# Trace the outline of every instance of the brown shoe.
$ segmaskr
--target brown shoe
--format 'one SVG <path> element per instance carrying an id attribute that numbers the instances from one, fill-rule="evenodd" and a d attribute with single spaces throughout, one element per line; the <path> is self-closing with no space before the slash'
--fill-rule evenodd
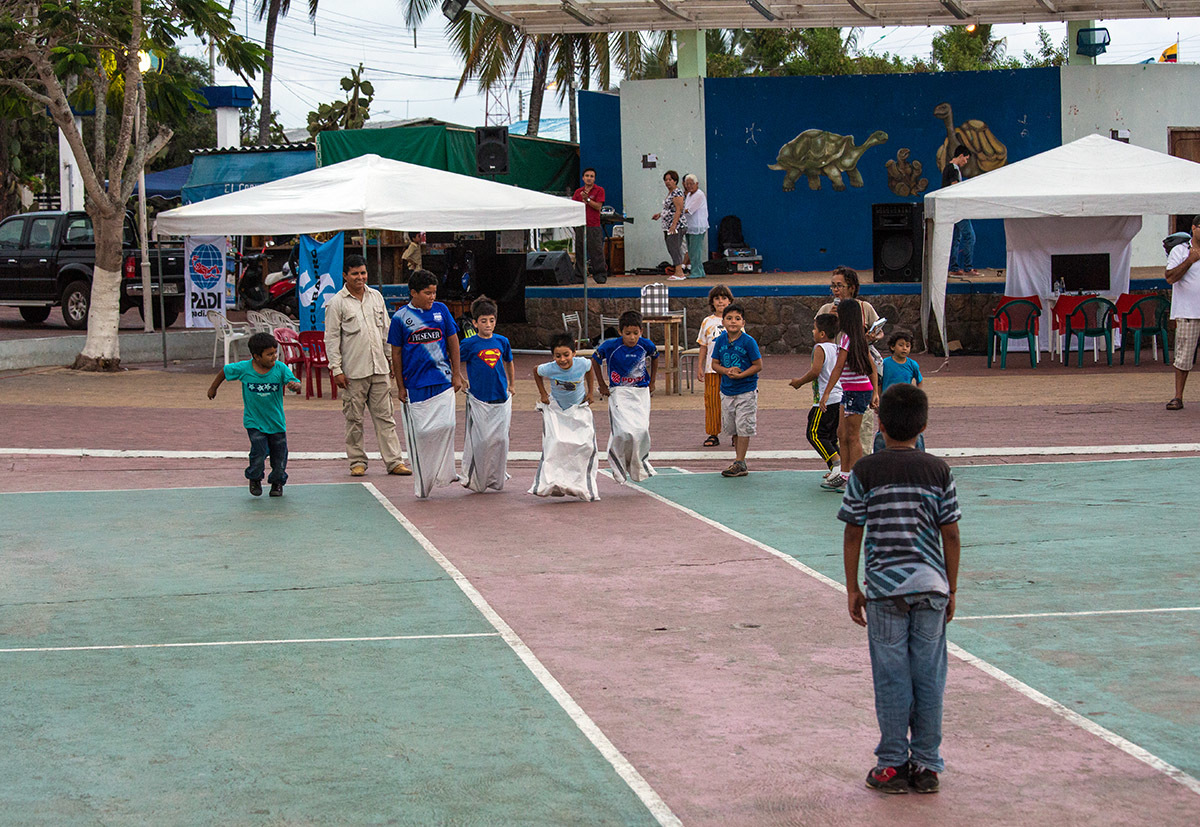
<path id="1" fill-rule="evenodd" d="M 1166 410 L 1180 410 L 1184 407 L 1182 398 L 1172 398 L 1166 405 Z"/>
<path id="2" fill-rule="evenodd" d="M 350 475 L 356 477 L 360 477 L 366 475 L 367 466 L 362 464 L 356 464 L 351 466 Z"/>
<path id="3" fill-rule="evenodd" d="M 407 476 L 412 475 L 412 470 L 402 461 L 388 470 L 389 475 Z"/>

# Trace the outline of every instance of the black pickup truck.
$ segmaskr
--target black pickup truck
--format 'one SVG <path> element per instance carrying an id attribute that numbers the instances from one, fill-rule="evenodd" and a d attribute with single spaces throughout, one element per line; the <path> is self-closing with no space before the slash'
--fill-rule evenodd
<path id="1" fill-rule="evenodd" d="M 45 322 L 54 306 L 61 306 L 64 322 L 71 329 L 86 329 L 91 295 L 91 283 L 95 260 L 94 233 L 91 218 L 85 212 L 35 212 L 9 217 L 0 224 L 0 305 L 16 306 L 25 320 L 34 323 Z M 124 230 L 120 309 L 122 313 L 135 307 L 141 309 L 143 290 L 138 239 L 132 214 L 126 214 Z M 185 291 L 183 248 L 164 246 L 161 250 L 165 319 L 168 328 L 182 312 Z M 150 253 L 155 322 L 158 322 L 159 254 L 152 246 Z"/>

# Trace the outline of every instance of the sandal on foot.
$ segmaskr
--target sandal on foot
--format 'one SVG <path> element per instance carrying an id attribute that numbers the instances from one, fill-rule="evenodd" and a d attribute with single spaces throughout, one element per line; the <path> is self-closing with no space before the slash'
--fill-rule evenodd
<path id="1" fill-rule="evenodd" d="M 1182 398 L 1172 398 L 1166 405 L 1166 410 L 1180 410 L 1184 407 Z"/>
<path id="2" fill-rule="evenodd" d="M 712 447 L 719 446 L 719 435 L 709 435 L 703 443 L 703 447 Z"/>

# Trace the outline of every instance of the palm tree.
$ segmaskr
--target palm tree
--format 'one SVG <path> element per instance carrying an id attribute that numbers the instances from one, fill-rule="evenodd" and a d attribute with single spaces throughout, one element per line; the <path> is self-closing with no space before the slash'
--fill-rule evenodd
<path id="1" fill-rule="evenodd" d="M 611 70 L 614 65 L 627 76 L 641 72 L 643 52 L 640 34 L 636 32 L 582 34 L 527 35 L 514 26 L 484 15 L 462 14 L 447 26 L 449 38 L 463 60 L 464 66 L 455 94 L 456 98 L 473 78 L 482 90 L 516 80 L 528 63 L 532 64 L 531 91 L 527 135 L 535 136 L 538 131 L 544 94 L 552 65 L 560 103 L 569 96 L 569 106 L 574 110 L 574 90 L 577 80 L 583 89 L 590 89 L 593 75 L 601 89 L 611 88 Z M 436 0 L 403 0 L 405 23 L 414 29 L 436 5 Z M 572 138 L 575 138 L 575 118 L 572 114 Z"/>
<path id="2" fill-rule="evenodd" d="M 254 10 L 259 21 L 266 20 L 266 28 L 263 47 L 266 54 L 260 99 L 260 110 L 258 143 L 264 145 L 269 143 L 273 112 L 271 106 L 271 90 L 273 75 L 274 44 L 279 17 L 288 15 L 291 0 L 255 0 Z M 320 0 L 308 0 L 308 11 L 310 20 L 315 18 Z M 232 1 L 229 8 L 232 12 Z"/>

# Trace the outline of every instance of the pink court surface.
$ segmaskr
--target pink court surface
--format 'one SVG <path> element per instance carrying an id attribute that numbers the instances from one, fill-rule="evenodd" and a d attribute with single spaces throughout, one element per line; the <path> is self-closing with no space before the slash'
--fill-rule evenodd
<path id="1" fill-rule="evenodd" d="M 651 430 L 658 476 L 640 486 L 619 486 L 602 476 L 597 504 L 529 497 L 541 437 L 529 357 L 518 357 L 509 485 L 482 496 L 453 485 L 417 502 L 410 479 L 386 476 L 376 460 L 362 483 L 347 476 L 340 401 L 288 397 L 290 480 L 284 500 L 248 497 L 238 388 L 227 385 L 208 402 L 209 364 L 142 366 L 112 376 L 43 369 L 0 374 L 0 542 L 11 565 L 0 585 L 0 695 L 8 757 L 0 761 L 0 823 L 207 823 L 283 823 L 942 824 L 1200 824 L 1200 565 L 1193 550 L 1200 484 L 1200 401 L 1168 413 L 1172 372 L 1145 352 L 1141 366 L 1030 367 L 1019 353 L 1004 372 L 965 356 L 934 373 L 939 361 L 919 354 L 932 407 L 927 447 L 954 465 L 963 506 L 963 557 L 946 700 L 943 787 L 937 796 L 882 796 L 863 787 L 877 737 L 865 632 L 850 622 L 841 585 L 839 497 L 817 489 L 819 461 L 802 437 L 810 394 L 788 389 L 807 356 L 767 357 L 748 478 L 721 479 L 730 448 L 705 449 L 701 395 L 655 396 Z M 594 405 L 601 449 L 608 434 L 605 406 Z"/>

